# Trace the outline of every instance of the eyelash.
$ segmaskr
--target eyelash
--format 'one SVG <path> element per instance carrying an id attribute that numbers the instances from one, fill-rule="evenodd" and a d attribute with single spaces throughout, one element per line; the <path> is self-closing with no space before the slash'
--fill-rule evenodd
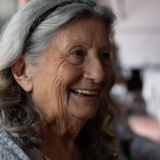
<path id="1" fill-rule="evenodd" d="M 79 57 L 80 56 L 80 57 L 84 55 L 83 50 L 77 50 L 73 52 L 73 56 L 74 55 Z M 81 55 L 76 55 L 77 52 L 79 54 L 80 52 Z"/>
<path id="2" fill-rule="evenodd" d="M 72 64 L 78 65 L 82 64 L 84 60 L 84 56 L 85 54 L 84 50 L 80 49 L 76 49 L 78 50 L 74 50 L 74 51 L 70 53 L 69 60 Z"/>
<path id="3" fill-rule="evenodd" d="M 76 50 L 78 51 L 75 51 L 72 53 L 76 56 L 83 56 L 84 55 L 83 50 Z M 108 53 L 104 53 L 99 55 L 101 56 L 99 57 L 106 58 L 110 58 L 110 54 Z M 76 55 L 76 53 L 80 54 L 79 53 L 82 55 Z"/>
<path id="4" fill-rule="evenodd" d="M 107 67 L 111 65 L 110 62 L 110 54 L 108 53 L 103 53 L 99 55 L 99 57 L 103 66 L 107 66 Z"/>
<path id="5" fill-rule="evenodd" d="M 102 53 L 100 56 L 100 57 L 103 56 L 102 58 L 106 58 L 110 59 L 110 54 L 108 53 Z M 104 57 L 104 55 L 105 55 L 105 56 Z"/>

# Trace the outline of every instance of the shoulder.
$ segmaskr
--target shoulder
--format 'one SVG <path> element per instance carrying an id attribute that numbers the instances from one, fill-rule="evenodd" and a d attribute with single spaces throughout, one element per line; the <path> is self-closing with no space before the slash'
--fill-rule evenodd
<path id="1" fill-rule="evenodd" d="M 0 128 L 0 160 L 30 160 L 29 156 L 13 141 L 9 135 L 4 129 Z M 36 160 L 36 158 L 33 159 Z"/>
<path id="2" fill-rule="evenodd" d="M 29 159 L 22 149 L 11 139 L 8 133 L 1 128 L 0 129 L 0 159 L 5 160 L 18 160 L 20 159 L 29 160 Z"/>

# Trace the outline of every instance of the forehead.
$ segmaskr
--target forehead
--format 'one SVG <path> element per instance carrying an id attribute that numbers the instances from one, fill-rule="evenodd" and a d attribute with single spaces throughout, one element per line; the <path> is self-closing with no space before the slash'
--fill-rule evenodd
<path id="1" fill-rule="evenodd" d="M 93 43 L 97 43 L 100 46 L 110 46 L 109 39 L 109 34 L 107 29 L 104 23 L 101 19 L 95 18 L 79 18 L 81 19 L 76 19 L 69 22 L 54 32 L 54 42 L 58 42 L 59 44 L 63 41 L 66 45 L 70 43 L 75 43 L 78 45 L 79 43 L 83 43 L 83 45 L 93 46 Z"/>

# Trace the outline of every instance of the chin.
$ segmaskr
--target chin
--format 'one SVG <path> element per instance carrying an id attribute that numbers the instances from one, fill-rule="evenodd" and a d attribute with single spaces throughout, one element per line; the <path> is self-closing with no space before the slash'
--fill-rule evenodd
<path id="1" fill-rule="evenodd" d="M 76 110 L 76 112 L 72 112 L 72 116 L 73 116 L 79 119 L 84 120 L 88 120 L 92 118 L 96 115 L 98 108 L 98 107 L 95 109 L 91 108 L 93 109 L 90 109 L 86 108 L 88 109 L 84 108 L 83 110 L 79 111 Z"/>

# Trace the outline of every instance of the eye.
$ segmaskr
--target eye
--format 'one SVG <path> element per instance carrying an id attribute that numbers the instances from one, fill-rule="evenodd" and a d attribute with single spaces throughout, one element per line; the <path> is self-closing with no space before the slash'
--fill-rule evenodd
<path id="1" fill-rule="evenodd" d="M 106 66 L 110 66 L 111 65 L 110 60 L 110 54 L 106 52 L 104 53 L 103 53 L 99 55 L 102 65 Z"/>
<path id="2" fill-rule="evenodd" d="M 108 53 L 103 53 L 99 56 L 102 58 L 108 58 L 109 59 L 110 58 L 110 54 Z"/>
<path id="3" fill-rule="evenodd" d="M 69 57 L 69 59 L 67 59 L 71 62 L 70 63 L 77 65 L 82 64 L 85 58 L 85 50 L 78 48 L 80 49 L 75 49 L 75 50 L 70 52 Z"/>
<path id="4" fill-rule="evenodd" d="M 84 55 L 83 50 L 76 50 L 78 51 L 74 51 L 73 54 L 76 56 L 83 56 Z"/>

